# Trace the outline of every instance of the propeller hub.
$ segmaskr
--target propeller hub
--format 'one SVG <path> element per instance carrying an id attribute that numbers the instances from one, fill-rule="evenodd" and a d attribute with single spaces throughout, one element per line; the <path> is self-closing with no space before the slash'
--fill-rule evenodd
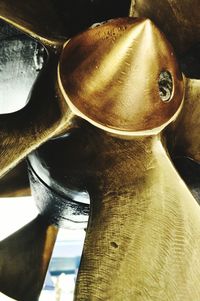
<path id="1" fill-rule="evenodd" d="M 184 87 L 183 78 L 178 66 L 173 49 L 164 36 L 154 24 L 148 19 L 124 18 L 112 20 L 91 28 L 65 43 L 61 56 L 58 69 L 58 77 L 60 89 L 66 101 L 74 113 L 98 127 L 115 134 L 132 136 L 137 135 L 146 135 L 158 133 L 169 123 L 173 120 L 179 111 L 182 103 L 184 92 Z"/>

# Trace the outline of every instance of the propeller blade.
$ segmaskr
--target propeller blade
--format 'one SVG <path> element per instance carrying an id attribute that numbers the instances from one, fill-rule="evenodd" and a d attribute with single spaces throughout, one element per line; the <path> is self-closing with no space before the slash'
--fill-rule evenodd
<path id="1" fill-rule="evenodd" d="M 96 131 L 87 135 L 82 135 L 82 144 L 78 145 L 80 154 L 77 165 L 73 159 L 69 165 L 74 167 L 68 171 L 72 178 L 75 173 L 78 178 L 77 171 L 81 167 L 79 173 L 89 192 L 91 200 L 91 211 L 79 273 L 76 287 L 75 300 L 111 300 L 116 301 L 127 300 L 182 300 L 200 300 L 200 207 L 176 171 L 160 141 L 160 137 L 139 137 L 128 141 L 112 137 Z"/>
<path id="2" fill-rule="evenodd" d="M 161 300 L 199 300 L 200 296 L 200 207 L 175 169 L 162 144 L 160 136 L 134 137 L 128 140 L 106 134 L 87 123 L 86 123 L 66 137 L 64 145 L 65 155 L 64 167 L 65 171 L 65 185 L 77 192 L 84 188 L 89 192 L 91 203 L 90 218 L 76 287 L 75 300 L 109 300 L 113 301 L 130 300 Z"/>
<path id="3" fill-rule="evenodd" d="M 44 44 L 53 46 L 60 45 L 71 36 L 91 26 L 93 23 L 100 22 L 116 17 L 128 15 L 130 4 L 130 0 L 126 0 L 117 2 L 113 0 L 106 2 L 104 0 L 92 1 L 82 0 L 84 1 L 76 0 L 70 0 L 66 1 L 62 0 L 54 1 L 56 0 L 43 0 L 39 1 L 29 0 L 25 1 L 21 0 L 13 1 L 15 0 L 0 0 L 0 18 L 1 18 L 26 33 L 39 40 Z"/>
<path id="4" fill-rule="evenodd" d="M 63 128 L 67 128 L 69 125 L 69 120 L 71 120 L 72 114 L 68 109 L 68 107 L 59 92 L 57 93 L 56 83 L 57 61 L 52 58 L 42 70 L 37 79 L 30 94 L 30 99 L 27 105 L 20 111 L 10 114 L 0 115 L 0 167 L 1 165 L 0 175 L 3 175 L 11 169 L 29 153 L 47 140 L 60 132 Z"/>
<path id="5" fill-rule="evenodd" d="M 28 301 L 26 300 L 34 301 L 38 300 L 39 295 L 43 285 L 47 270 L 58 231 L 56 227 L 47 223 L 43 217 L 39 216 L 37 218 L 21 229 L 7 238 L 0 242 L 0 291 L 5 294 L 20 301 Z"/>
<path id="6" fill-rule="evenodd" d="M 199 16 L 200 2 L 196 0 L 191 1 L 183 0 L 165 0 L 161 1 L 157 0 L 136 0 L 138 1 L 132 0 L 130 15 L 136 17 L 143 17 L 150 18 L 166 35 L 169 40 L 172 44 L 178 54 L 183 54 L 200 40 L 200 21 Z"/>
<path id="7" fill-rule="evenodd" d="M 200 118 L 199 119 L 200 113 L 200 80 L 190 79 L 186 79 L 185 99 L 184 103 L 183 108 L 179 117 L 171 128 L 172 132 L 169 137 L 174 141 L 173 144 L 172 151 L 173 155 L 184 156 L 188 157 L 200 163 L 200 140 L 199 136 Z"/>
<path id="8" fill-rule="evenodd" d="M 26 162 L 24 161 L 20 163 L 12 170 L 2 178 L 0 180 L 0 197 L 11 197 L 30 196 L 31 194 L 29 180 L 28 175 Z"/>
<path id="9" fill-rule="evenodd" d="M 39 40 L 45 44 L 58 44 L 62 41 L 61 37 L 63 30 L 61 19 L 56 11 L 56 3 L 53 1 L 43 0 L 39 1 L 29 0 L 28 1 L 18 0 L 17 2 L 13 0 L 0 0 L 0 18 L 6 21 L 15 27 L 26 33 Z"/>

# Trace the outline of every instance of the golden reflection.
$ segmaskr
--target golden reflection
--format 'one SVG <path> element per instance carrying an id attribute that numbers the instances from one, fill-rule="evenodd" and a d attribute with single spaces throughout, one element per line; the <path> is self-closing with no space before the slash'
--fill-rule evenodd
<path id="1" fill-rule="evenodd" d="M 184 91 L 183 79 L 178 67 L 173 50 L 166 39 L 150 20 L 125 18 L 108 22 L 96 28 L 90 29 L 69 41 L 63 49 L 59 63 L 58 76 L 59 87 L 68 105 L 74 113 L 94 124 L 94 125 L 112 133 L 116 133 L 127 136 L 134 135 L 144 135 L 156 133 L 169 122 L 180 108 L 183 99 Z M 160 97 L 158 81 L 160 74 L 165 71 L 170 72 L 173 80 L 173 89 L 170 103 L 164 103 Z"/>

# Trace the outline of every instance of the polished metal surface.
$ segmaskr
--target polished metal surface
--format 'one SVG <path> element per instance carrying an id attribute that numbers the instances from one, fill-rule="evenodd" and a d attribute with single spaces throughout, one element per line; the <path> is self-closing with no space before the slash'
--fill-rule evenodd
<path id="1" fill-rule="evenodd" d="M 184 92 L 182 75 L 178 67 L 173 50 L 163 35 L 150 20 L 136 19 L 128 18 L 126 19 L 119 19 L 110 21 L 100 26 L 90 29 L 66 43 L 62 52 L 59 64 L 58 74 L 59 86 L 69 106 L 74 113 L 87 120 L 96 126 L 108 131 L 126 136 L 127 135 L 147 135 L 159 132 L 161 127 L 172 119 L 181 105 Z M 169 73 L 172 79 L 173 88 L 170 94 L 168 101 L 162 101 L 159 91 L 159 77 L 164 71 Z"/>
<path id="2" fill-rule="evenodd" d="M 40 28 L 44 23 L 38 10 L 38 5 L 29 0 L 30 8 L 20 0 L 16 10 L 12 10 L 13 0 L 2 1 L 0 3 L 0 16 L 45 43 L 48 49 L 48 60 L 34 86 L 27 106 L 17 113 L 0 116 L 1 132 L 1 145 L 0 162 L 3 174 L 15 165 L 28 154 L 50 138 L 59 139 L 59 135 L 65 135 L 65 179 L 60 184 L 51 167 L 45 165 L 49 160 L 43 160 L 42 151 L 30 156 L 32 180 L 36 182 L 35 191 L 39 186 L 46 189 L 44 203 L 38 202 L 46 222 L 42 221 L 41 227 L 36 234 L 32 227 L 24 234 L 17 234 L 0 245 L 2 252 L 2 268 L 7 264 L 6 280 L 0 286 L 2 291 L 22 301 L 33 300 L 38 296 L 50 256 L 56 234 L 55 227 L 48 224 L 55 223 L 52 209 L 48 212 L 48 203 L 55 197 L 54 192 L 70 193 L 71 197 L 81 192 L 87 192 L 91 201 L 90 216 L 74 300 L 79 301 L 91 300 L 130 301 L 134 300 L 171 301 L 200 301 L 200 212 L 199 205 L 173 165 L 168 154 L 168 148 L 171 155 L 178 153 L 177 142 L 185 148 L 185 154 L 191 153 L 194 159 L 198 159 L 198 150 L 194 138 L 198 136 L 194 123 L 187 121 L 198 116 L 198 101 L 198 82 L 184 79 L 178 65 L 172 48 L 158 28 L 150 20 L 142 19 L 123 18 L 95 26 L 68 41 L 61 37 L 64 32 L 57 36 L 58 26 L 49 31 L 48 27 Z M 19 258 L 23 251 L 29 264 L 36 265 L 30 261 L 32 252 L 42 259 L 36 266 L 36 273 L 31 274 L 27 284 L 24 273 L 25 269 L 21 260 L 12 275 L 9 258 Z M 53 11 L 50 4 L 46 20 L 53 25 Z M 19 275 L 27 289 L 15 286 Z M 59 218 L 70 213 L 70 208 L 62 209 Z M 47 183 L 48 177 L 45 172 L 50 171 L 52 183 Z M 48 192 L 52 187 L 54 196 L 48 198 Z M 187 123 L 189 127 L 187 132 L 182 132 Z M 42 248 L 33 246 L 36 240 Z M 35 287 L 31 287 L 39 272 Z M 22 242 L 17 250 L 15 243 Z M 188 105 L 193 96 L 193 106 Z M 183 14 L 185 6 L 179 6 Z M 180 43 L 180 52 L 184 51 Z M 30 14 L 31 8 L 36 10 Z M 64 191 L 60 189 L 64 183 Z M 13 279 L 12 285 L 8 279 Z"/>

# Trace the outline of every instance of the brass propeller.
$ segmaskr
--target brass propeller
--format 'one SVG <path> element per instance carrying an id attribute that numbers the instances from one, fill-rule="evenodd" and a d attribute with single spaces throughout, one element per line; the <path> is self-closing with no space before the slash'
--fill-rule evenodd
<path id="1" fill-rule="evenodd" d="M 200 209 L 196 201 L 175 169 L 167 153 L 165 137 L 167 133 L 164 129 L 179 118 L 181 109 L 185 110 L 183 101 L 185 85 L 172 49 L 165 38 L 151 21 L 143 19 L 118 19 L 89 30 L 68 42 L 63 49 L 59 65 L 59 86 L 69 106 L 73 112 L 96 127 L 86 126 L 66 147 L 66 156 L 71 159 L 65 169 L 72 179 L 76 178 L 88 190 L 91 200 L 91 212 L 76 289 L 75 300 L 178 300 L 200 300 L 199 270 L 200 264 Z"/>
<path id="2" fill-rule="evenodd" d="M 31 11 L 21 0 L 16 10 L 12 11 L 13 1 L 0 1 L 0 17 L 42 41 L 49 49 L 49 61 L 38 78 L 33 89 L 27 106 L 18 113 L 0 116 L 1 130 L 1 145 L 0 162 L 3 174 L 13 167 L 31 151 L 47 140 L 72 126 L 71 120 L 76 115 L 92 123 L 80 128 L 83 137 L 68 145 L 69 164 L 67 173 L 75 174 L 86 187 L 91 197 L 91 213 L 76 290 L 75 300 L 175 300 L 199 300 L 200 295 L 199 282 L 200 267 L 199 206 L 174 168 L 167 154 L 163 132 L 166 126 L 177 120 L 183 105 L 184 83 L 173 50 L 163 35 L 149 20 L 128 18 L 110 22 L 89 30 L 66 43 L 61 51 L 62 38 L 54 40 L 57 31 L 40 30 L 35 22 L 40 20 Z M 1 290 L 20 300 L 27 300 L 26 293 L 22 290 L 9 289 L 7 281 L 2 284 Z M 12 254 L 14 238 L 2 244 L 2 250 L 6 250 L 7 255 Z M 41 272 L 42 277 L 36 289 L 31 289 L 29 300 L 36 298 L 45 273 Z M 48 227 L 42 224 L 41 236 L 46 232 Z M 22 244 L 26 245 L 26 238 L 19 233 Z M 19 266 L 13 279 L 20 274 L 24 280 Z M 27 259 L 29 262 L 31 248 L 27 247 Z M 33 278 L 28 280 L 27 289 L 33 283 Z M 10 268 L 6 277 L 11 279 Z M 38 4 L 33 4 L 29 7 L 38 8 Z M 58 82 L 56 76 L 59 61 Z M 32 242 L 38 239 L 36 234 L 33 238 Z"/>
<path id="3" fill-rule="evenodd" d="M 37 79 L 31 91 L 28 103 L 22 110 L 11 114 L 6 114 L 0 115 L 0 122 L 1 126 L 0 135 L 1 139 L 0 144 L 0 166 L 1 164 L 0 176 L 4 176 L 7 172 L 7 178 L 3 179 L 2 186 L 4 181 L 12 179 L 12 174 L 8 173 L 14 167 L 26 156 L 36 148 L 49 139 L 66 131 L 72 127 L 76 127 L 73 120 L 74 114 L 71 112 L 63 99 L 63 96 L 57 88 L 57 66 L 63 43 L 67 40 L 69 36 L 79 31 L 93 23 L 92 20 L 101 21 L 104 14 L 102 16 L 102 10 L 112 7 L 115 1 L 110 1 L 109 5 L 92 1 L 90 7 L 96 6 L 95 10 L 87 11 L 88 5 L 78 13 L 76 3 L 82 4 L 78 1 L 44 1 L 36 2 L 31 0 L 27 1 L 8 1 L 0 0 L 0 18 L 41 42 L 47 48 L 48 54 L 48 60 Z M 19 300 L 36 300 L 41 290 L 56 235 L 56 232 L 53 225 L 49 225 L 39 216 L 35 221 L 7 239 L 0 243 L 1 261 L 1 273 L 0 277 L 1 281 L 0 288 L 2 292 Z M 113 17 L 122 12 L 119 8 L 123 5 L 116 4 L 113 12 L 106 14 L 106 18 Z M 33 273 L 28 273 L 30 266 L 35 267 Z M 15 195 L 19 192 L 20 188 L 18 185 L 15 189 Z M 90 13 L 93 15 L 89 23 L 85 16 L 91 17 Z M 128 9 L 129 0 L 124 2 Z M 19 280 L 24 286 L 18 285 Z M 66 7 L 67 11 L 63 14 Z M 59 12 L 56 10 L 59 6 Z M 18 172 L 17 168 L 14 173 Z M 48 252 L 45 251 L 47 246 Z"/>

